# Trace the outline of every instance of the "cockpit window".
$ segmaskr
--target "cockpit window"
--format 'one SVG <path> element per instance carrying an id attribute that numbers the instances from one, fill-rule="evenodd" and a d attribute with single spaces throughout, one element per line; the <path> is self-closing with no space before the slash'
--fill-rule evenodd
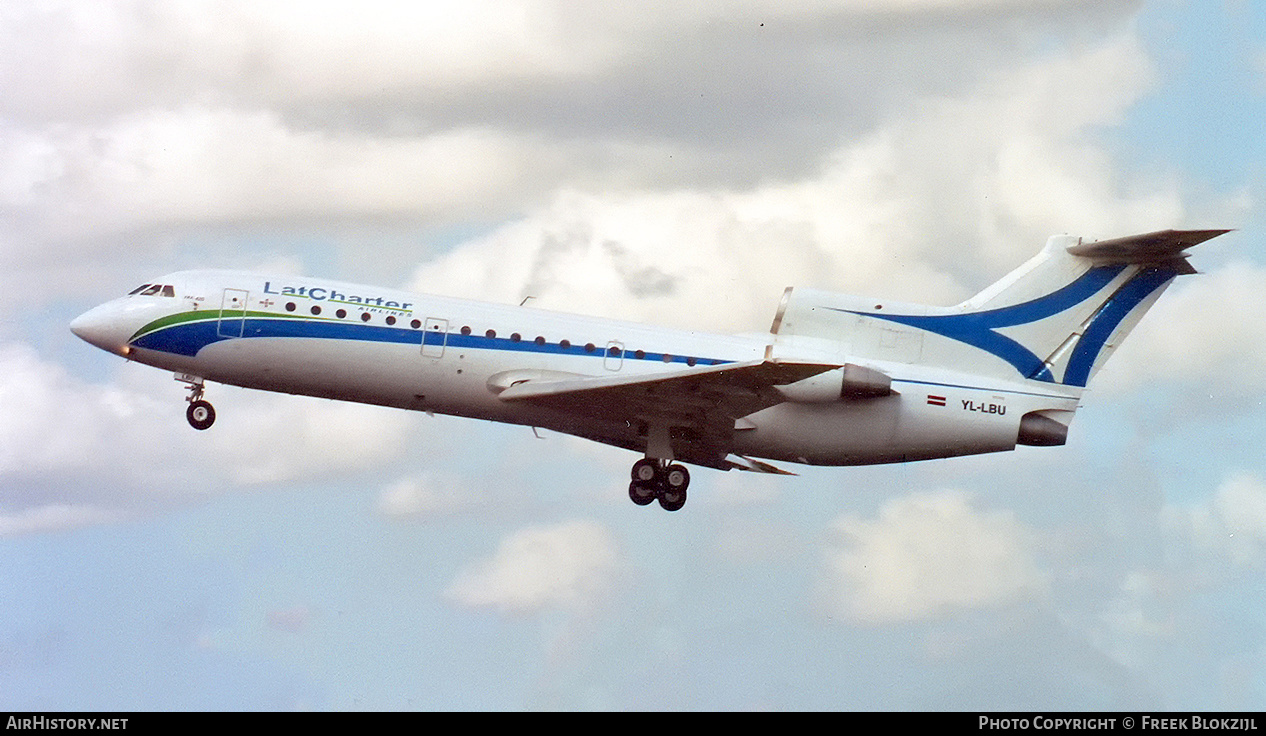
<path id="1" fill-rule="evenodd" d="M 172 285 L 152 284 L 144 284 L 129 292 L 129 295 L 139 295 L 143 296 L 160 295 L 166 297 L 175 297 L 174 287 Z"/>

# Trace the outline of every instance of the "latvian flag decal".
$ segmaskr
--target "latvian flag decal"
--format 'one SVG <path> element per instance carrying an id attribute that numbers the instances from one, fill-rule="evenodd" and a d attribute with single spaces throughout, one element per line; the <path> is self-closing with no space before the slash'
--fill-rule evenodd
<path id="1" fill-rule="evenodd" d="M 946 397 L 942 396 L 934 395 L 928 395 L 927 400 L 927 404 L 937 406 L 946 406 Z"/>

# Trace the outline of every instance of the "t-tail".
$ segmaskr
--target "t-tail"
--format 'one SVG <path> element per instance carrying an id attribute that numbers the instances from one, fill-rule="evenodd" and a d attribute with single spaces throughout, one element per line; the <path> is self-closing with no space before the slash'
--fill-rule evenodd
<path id="1" fill-rule="evenodd" d="M 967 301 L 949 308 L 875 301 L 826 292 L 788 289 L 774 326 L 781 352 L 798 352 L 797 348 L 828 349 L 844 358 L 936 366 L 963 373 L 1039 382 L 1080 392 L 1176 276 L 1194 273 L 1185 250 L 1228 230 L 1162 231 L 1089 243 L 1072 236 L 1052 236 L 1042 251 L 1010 274 Z"/>

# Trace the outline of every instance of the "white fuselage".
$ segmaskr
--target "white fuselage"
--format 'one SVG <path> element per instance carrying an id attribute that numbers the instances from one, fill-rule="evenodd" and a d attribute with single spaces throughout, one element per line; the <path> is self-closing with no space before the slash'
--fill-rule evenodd
<path id="1" fill-rule="evenodd" d="M 516 381 L 545 376 L 586 377 L 655 375 L 772 358 L 840 364 L 847 362 L 828 344 L 816 350 L 811 343 L 781 344 L 777 335 L 730 336 L 661 328 L 527 308 L 416 294 L 302 277 L 276 277 L 223 271 L 190 271 L 169 275 L 155 282 L 163 288 L 110 301 L 76 319 L 71 329 L 95 345 L 145 364 L 225 384 L 547 428 L 638 451 L 646 450 L 646 430 L 633 421 L 583 415 L 529 402 L 503 402 L 498 393 Z M 957 374 L 913 363 L 864 360 L 865 366 L 892 378 L 891 394 L 849 400 L 830 390 L 831 374 L 817 375 L 787 389 L 789 399 L 735 420 L 728 450 L 736 455 L 811 464 L 839 465 L 905 461 L 1013 449 L 1026 412 L 1076 410 L 1077 394 L 1058 385 L 1034 386 L 1033 382 Z"/>

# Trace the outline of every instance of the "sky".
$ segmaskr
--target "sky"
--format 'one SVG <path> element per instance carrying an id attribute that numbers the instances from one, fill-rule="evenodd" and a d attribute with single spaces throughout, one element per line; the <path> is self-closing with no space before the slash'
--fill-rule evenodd
<path id="1" fill-rule="evenodd" d="M 0 0 L 0 710 L 1266 710 L 1266 310 L 1266 135 L 1266 8 L 1249 0 L 890 0 L 589 3 L 572 1 L 318 2 Z M 857 469 L 797 467 L 797 478 L 697 469 L 686 509 L 672 514 L 628 502 L 629 452 L 526 428 L 209 385 L 219 421 L 204 433 L 184 423 L 184 388 L 165 372 L 121 360 L 75 338 L 65 326 L 75 315 L 172 270 L 224 267 L 323 277 L 508 303 L 532 296 L 540 306 L 705 331 L 765 332 L 787 285 L 946 305 L 966 299 L 1025 260 L 1056 232 L 1101 239 L 1168 228 L 1235 228 L 1193 251 L 1197 274 L 1175 283 L 1092 383 L 1065 447 Z"/>

